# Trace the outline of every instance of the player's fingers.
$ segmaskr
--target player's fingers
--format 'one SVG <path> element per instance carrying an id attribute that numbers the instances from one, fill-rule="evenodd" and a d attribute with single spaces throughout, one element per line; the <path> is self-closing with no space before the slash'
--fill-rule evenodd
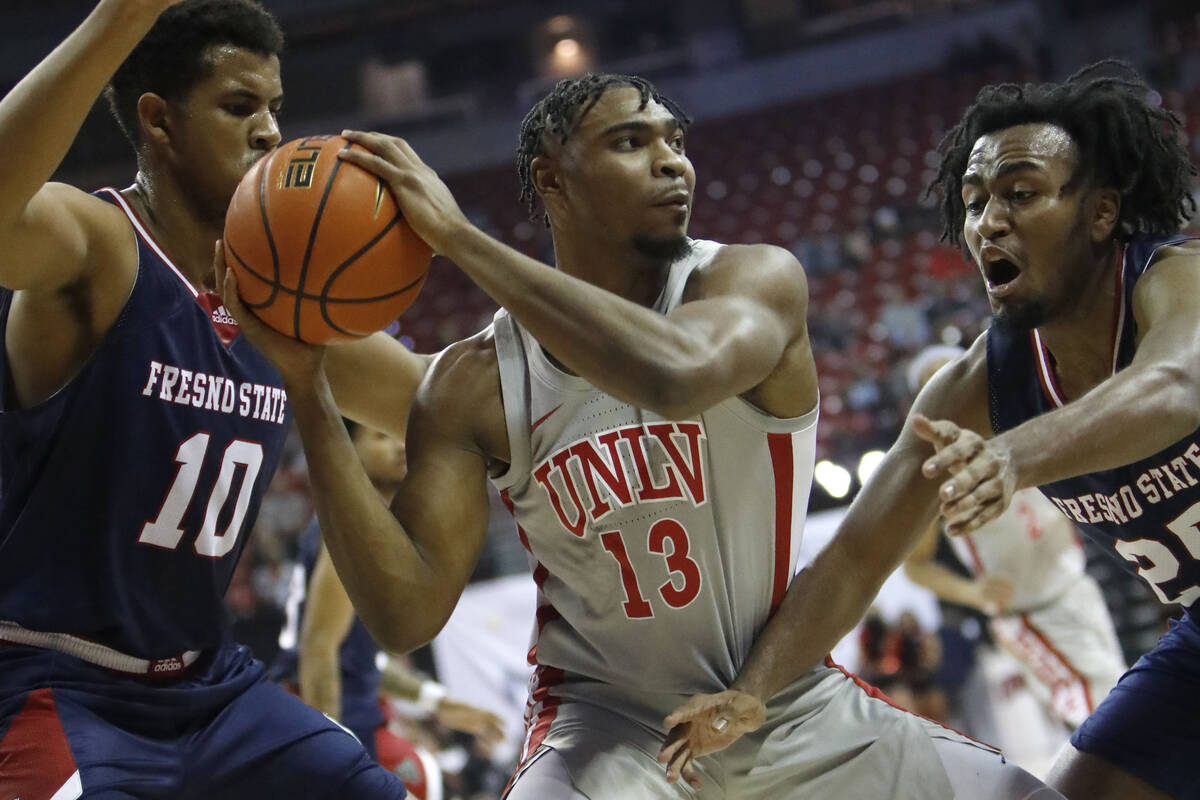
<path id="1" fill-rule="evenodd" d="M 924 462 L 922 469 L 923 473 L 926 477 L 933 477 L 944 470 L 954 472 L 956 466 L 960 468 L 973 458 L 978 452 L 983 443 L 979 436 L 966 436 L 960 435 L 951 443 L 946 445 Z"/>
<path id="2" fill-rule="evenodd" d="M 939 449 L 953 442 L 959 430 L 954 424 L 944 420 L 934 422 L 921 414 L 917 413 L 912 416 L 914 433 L 920 438 L 933 444 Z"/>
<path id="3" fill-rule="evenodd" d="M 998 516 L 1002 509 L 995 503 L 977 507 L 974 513 L 959 521 L 952 523 L 948 523 L 945 527 L 946 533 L 951 536 L 957 536 L 972 532 Z"/>
<path id="4" fill-rule="evenodd" d="M 673 756 L 668 764 L 667 771 L 667 780 L 672 783 L 676 782 L 680 777 L 684 770 L 690 763 L 692 756 L 690 745 L 685 739 L 683 745 Z"/>
<path id="5" fill-rule="evenodd" d="M 1004 490 L 1004 483 L 995 475 L 980 481 L 971 491 L 952 501 L 943 503 L 941 507 L 941 514 L 948 521 L 956 521 L 965 511 L 973 511 L 986 503 L 999 502 L 1003 498 Z"/>
<path id="6" fill-rule="evenodd" d="M 338 151 L 338 159 L 351 163 L 368 171 L 394 186 L 404 173 L 397 164 L 381 155 L 363 150 L 350 149 Z"/>
<path id="7" fill-rule="evenodd" d="M 680 749 L 687 745 L 688 740 L 685 727 L 672 729 L 665 743 L 661 748 L 657 756 L 658 761 L 665 764 L 671 762 Z"/>
<path id="8" fill-rule="evenodd" d="M 697 790 L 701 788 L 701 782 L 698 774 L 694 766 L 694 757 L 686 761 L 681 769 L 681 775 L 687 783 Z"/>
<path id="9" fill-rule="evenodd" d="M 392 163 L 410 166 L 416 157 L 415 151 L 402 139 L 382 133 L 347 130 L 342 133 L 343 137 L 350 141 L 360 145 L 375 154 Z M 339 152 L 350 153 L 356 152 L 352 147 Z"/>
<path id="10" fill-rule="evenodd" d="M 664 719 L 663 724 L 665 728 L 670 729 L 684 722 L 693 721 L 700 717 L 708 714 L 724 705 L 724 699 L 719 695 L 699 695 L 693 697 L 672 712 Z"/>
<path id="11" fill-rule="evenodd" d="M 224 284 L 225 273 L 227 268 L 224 256 L 224 245 L 223 240 L 219 239 L 214 243 L 214 250 L 213 263 L 216 279 L 216 285 L 221 288 Z"/>

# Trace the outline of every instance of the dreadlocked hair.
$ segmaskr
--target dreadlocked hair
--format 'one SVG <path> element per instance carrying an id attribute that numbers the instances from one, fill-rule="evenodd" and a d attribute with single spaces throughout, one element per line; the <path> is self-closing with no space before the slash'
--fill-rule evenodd
<path id="1" fill-rule="evenodd" d="M 678 122 L 682 130 L 686 131 L 692 120 L 674 101 L 659 92 L 648 80 L 635 76 L 600 73 L 589 73 L 579 78 L 560 80 L 551 92 L 534 105 L 522 122 L 517 150 L 519 179 L 522 186 L 520 200 L 527 204 L 531 220 L 536 218 L 537 194 L 532 184 L 531 163 L 536 156 L 544 154 L 544 147 L 548 137 L 556 137 L 560 145 L 566 143 L 570 135 L 582 119 L 609 89 L 615 87 L 632 87 L 640 92 L 639 110 L 644 109 L 651 100 L 664 106 Z M 544 216 L 547 226 L 550 221 Z"/>
<path id="2" fill-rule="evenodd" d="M 1061 83 L 1023 84 L 1005 83 L 983 87 L 958 124 L 945 135 L 937 149 L 942 158 L 937 175 L 926 191 L 939 195 L 943 219 L 942 239 L 961 246 L 965 211 L 961 195 L 963 177 L 971 151 L 979 137 L 998 130 L 1030 123 L 1049 123 L 1066 130 L 1078 148 L 1078 162 L 1069 184 L 1116 188 L 1122 200 L 1114 236 L 1125 241 L 1138 232 L 1161 235 L 1175 233 L 1197 208 L 1191 193 L 1191 179 L 1197 173 L 1184 146 L 1182 123 L 1176 114 L 1148 102 L 1151 91 L 1129 63 L 1111 58 L 1083 68 Z M 1125 77 L 1100 74 L 1109 68 L 1117 68 Z"/>
<path id="3" fill-rule="evenodd" d="M 126 137 L 136 150 L 139 146 L 138 98 L 149 91 L 169 100 L 179 100 L 210 74 L 209 49 L 229 45 L 268 55 L 278 55 L 284 47 L 284 36 L 274 17 L 254 0 L 188 0 L 165 10 L 136 47 L 119 67 L 105 90 L 110 109 Z"/>

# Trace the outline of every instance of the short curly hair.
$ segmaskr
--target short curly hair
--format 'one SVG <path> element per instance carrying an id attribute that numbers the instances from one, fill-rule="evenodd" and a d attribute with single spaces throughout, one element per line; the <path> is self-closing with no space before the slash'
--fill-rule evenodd
<path id="1" fill-rule="evenodd" d="M 961 195 L 963 177 L 971 151 L 979 137 L 1005 128 L 1032 123 L 1049 123 L 1066 130 L 1078 148 L 1079 160 L 1071 183 L 1115 188 L 1121 194 L 1121 208 L 1114 236 L 1124 241 L 1138 232 L 1165 235 L 1176 232 L 1197 209 L 1190 190 L 1196 171 L 1184 146 L 1182 124 L 1178 116 L 1148 101 L 1153 93 L 1128 63 L 1110 59 L 1084 67 L 1062 83 L 1024 84 L 1005 83 L 983 87 L 956 126 L 948 132 L 937 148 L 942 158 L 936 177 L 928 188 L 940 198 L 943 221 L 942 239 L 961 246 L 965 211 Z M 1114 70 L 1118 75 L 1103 74 Z"/>
<path id="2" fill-rule="evenodd" d="M 564 145 L 580 121 L 608 90 L 614 87 L 632 87 L 639 91 L 641 98 L 639 109 L 643 109 L 652 100 L 666 107 L 685 132 L 692 119 L 672 100 L 659 92 L 652 83 L 638 76 L 602 73 L 589 73 L 579 78 L 560 80 L 551 92 L 534 105 L 522 122 L 517 153 L 519 178 L 522 186 L 520 200 L 527 204 L 531 220 L 536 218 L 537 195 L 532 183 L 530 164 L 535 157 L 544 153 L 546 136 L 554 136 Z"/>
<path id="3" fill-rule="evenodd" d="M 136 150 L 139 146 L 137 100 L 148 91 L 171 100 L 181 100 L 196 83 L 207 77 L 211 68 L 207 52 L 214 46 L 230 45 L 268 55 L 277 55 L 283 51 L 284 35 L 274 17 L 254 0 L 187 0 L 165 10 L 145 36 L 120 66 L 104 91 L 110 109 L 126 137 Z"/>

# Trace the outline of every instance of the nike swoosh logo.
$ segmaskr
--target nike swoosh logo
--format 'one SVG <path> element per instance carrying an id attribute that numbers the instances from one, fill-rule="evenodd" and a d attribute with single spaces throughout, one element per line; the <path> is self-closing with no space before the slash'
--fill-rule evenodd
<path id="1" fill-rule="evenodd" d="M 532 424 L 530 432 L 531 434 L 562 406 L 561 402 L 559 405 L 552 409 Z"/>

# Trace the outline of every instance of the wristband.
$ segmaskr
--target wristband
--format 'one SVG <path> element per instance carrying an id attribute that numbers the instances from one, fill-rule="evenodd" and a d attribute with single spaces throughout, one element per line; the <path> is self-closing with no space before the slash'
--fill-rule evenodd
<path id="1" fill-rule="evenodd" d="M 421 683 L 418 695 L 415 704 L 424 714 L 431 714 L 435 713 L 439 704 L 447 695 L 447 690 L 443 685 L 431 680 L 426 680 Z"/>

